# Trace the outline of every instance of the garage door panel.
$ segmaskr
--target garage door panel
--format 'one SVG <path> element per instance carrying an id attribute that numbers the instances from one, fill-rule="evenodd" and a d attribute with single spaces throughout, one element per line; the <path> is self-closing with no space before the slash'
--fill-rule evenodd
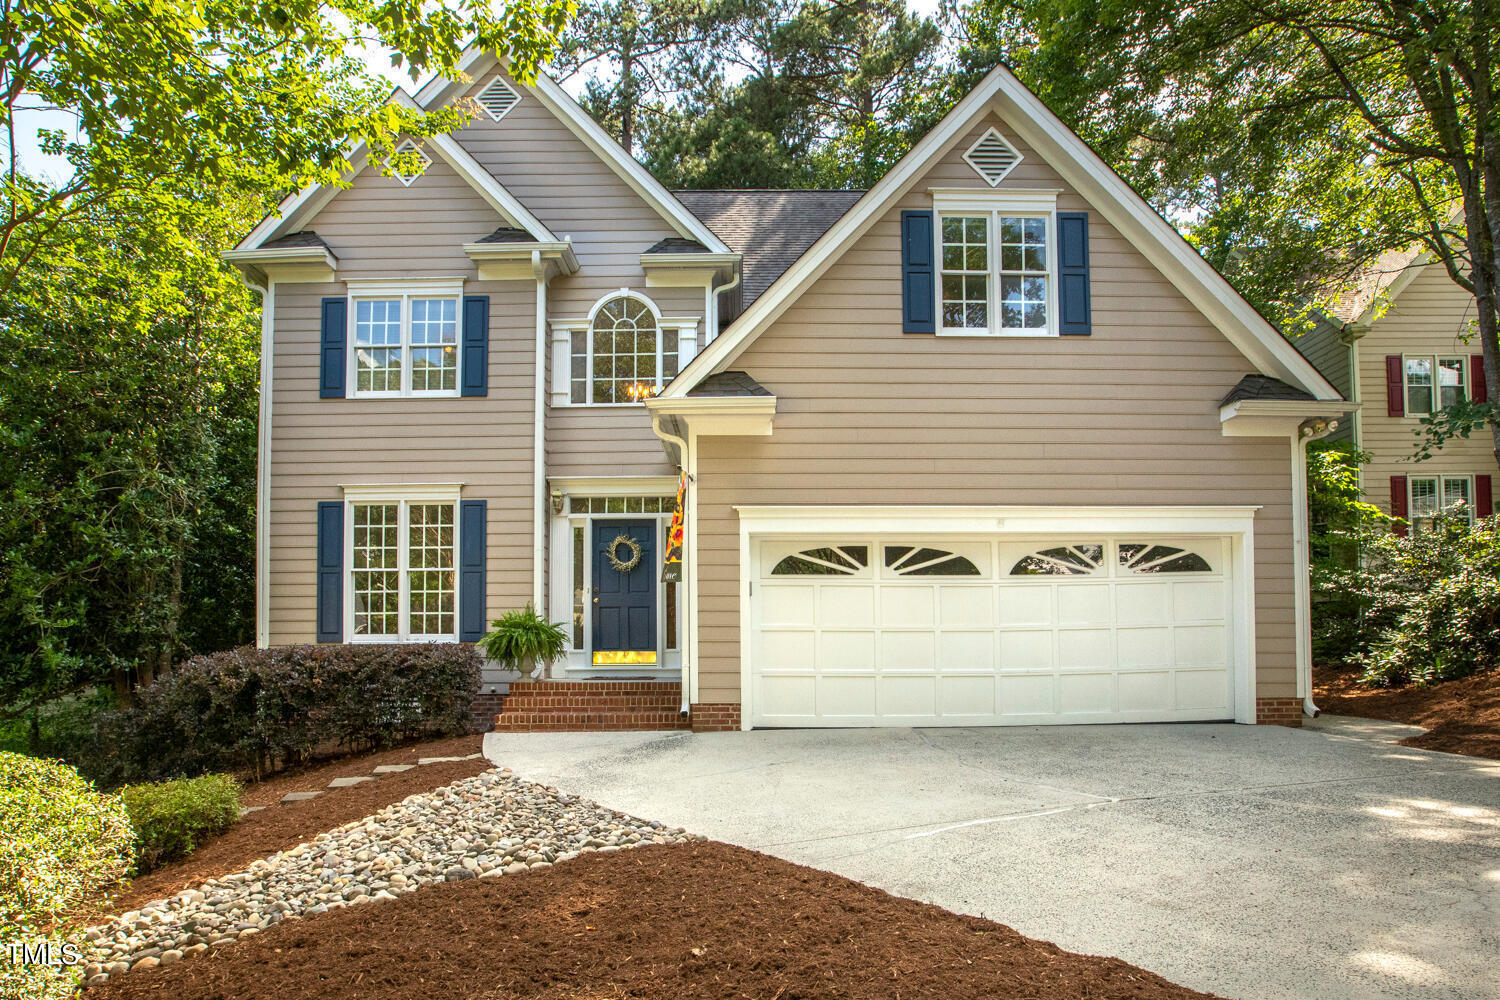
<path id="1" fill-rule="evenodd" d="M 1114 655 L 1112 631 L 1107 629 L 1059 629 L 1058 634 L 1058 667 L 1063 670 L 1089 669 L 1113 666 Z"/>
<path id="2" fill-rule="evenodd" d="M 823 631 L 819 637 L 817 666 L 822 673 L 843 673 L 870 674 L 875 659 L 876 633 L 872 631 Z"/>
<path id="3" fill-rule="evenodd" d="M 995 667 L 995 634 L 989 631 L 964 632 L 943 630 L 938 636 L 938 661 L 944 673 L 958 674 L 975 673 L 993 674 Z"/>
<path id="4" fill-rule="evenodd" d="M 788 625 L 812 627 L 817 623 L 816 590 L 813 586 L 777 585 L 763 588 L 762 599 L 762 622 L 768 626 Z"/>
<path id="5" fill-rule="evenodd" d="M 1225 627 L 1217 625 L 1181 626 L 1174 629 L 1175 663 L 1179 666 L 1227 666 L 1227 639 Z"/>
<path id="6" fill-rule="evenodd" d="M 1101 584 L 1095 585 L 1062 584 L 1058 586 L 1056 619 L 1061 624 L 1088 624 L 1109 622 L 1113 619 L 1114 608 L 1110 586 Z"/>
<path id="7" fill-rule="evenodd" d="M 1167 667 L 1173 663 L 1173 642 L 1172 629 L 1165 627 L 1141 627 L 1129 628 L 1121 627 L 1116 634 L 1116 644 L 1118 652 L 1118 666 L 1122 669 L 1149 667 Z"/>
<path id="8" fill-rule="evenodd" d="M 1053 591 L 1050 585 L 1034 583 L 1030 586 L 1020 585 L 1002 585 L 999 589 L 999 624 L 1003 626 L 1050 624 L 1054 618 Z"/>
<path id="9" fill-rule="evenodd" d="M 1233 716 L 1234 688 L 1228 547 L 1220 538 L 1078 537 L 1051 540 L 809 539 L 759 547 L 760 585 L 752 589 L 750 655 L 751 724 L 802 726 L 1047 724 L 1220 719 Z"/>
<path id="10" fill-rule="evenodd" d="M 820 716 L 836 718 L 854 718 L 873 719 L 877 711 L 875 678 L 867 676 L 861 677 L 822 676 L 817 679 L 815 690 L 817 709 Z"/>
<path id="11" fill-rule="evenodd" d="M 1167 583 L 1137 583 L 1133 581 L 1128 585 L 1120 585 L 1115 588 L 1115 616 L 1118 623 L 1123 625 L 1142 624 L 1164 624 L 1171 620 L 1171 585 Z"/>
<path id="12" fill-rule="evenodd" d="M 937 716 L 937 678 L 930 677 L 886 676 L 881 678 L 877 694 L 877 709 L 882 717 L 890 719 L 915 720 L 930 720 Z"/>
<path id="13" fill-rule="evenodd" d="M 949 676 L 938 678 L 938 706 L 941 716 L 950 719 L 965 718 L 983 719 L 996 714 L 997 677 L 992 676 Z"/>
<path id="14" fill-rule="evenodd" d="M 944 628 L 961 627 L 990 626 L 994 624 L 995 612 L 993 587 L 968 587 L 944 586 L 939 588 L 939 621 Z"/>
<path id="15" fill-rule="evenodd" d="M 937 645 L 935 633 L 929 632 L 898 632 L 886 631 L 881 634 L 878 643 L 880 653 L 878 666 L 882 673 L 909 671 L 936 672 L 938 667 L 936 652 Z"/>
<path id="16" fill-rule="evenodd" d="M 892 585 L 880 588 L 878 604 L 881 622 L 887 626 L 930 627 L 936 625 L 934 588 L 928 586 L 910 587 Z"/>
<path id="17" fill-rule="evenodd" d="M 1149 713 L 1161 711 L 1162 707 L 1172 704 L 1172 675 L 1169 670 L 1122 672 L 1118 677 L 1119 712 L 1123 713 Z"/>
<path id="18" fill-rule="evenodd" d="M 872 627 L 876 622 L 875 595 L 869 586 L 826 585 L 820 588 L 818 611 L 822 626 L 835 628 L 848 627 Z"/>
<path id="19" fill-rule="evenodd" d="M 760 664 L 768 669 L 786 669 L 811 670 L 815 664 L 814 655 L 818 634 L 811 630 L 765 630 L 760 638 Z"/>
<path id="20" fill-rule="evenodd" d="M 1065 715 L 1106 715 L 1115 712 L 1115 674 L 1102 672 L 1065 674 L 1059 675 L 1059 713 Z"/>
<path id="21" fill-rule="evenodd" d="M 1182 711 L 1226 710 L 1229 705 L 1229 674 L 1227 670 L 1178 670 L 1174 672 L 1175 694 L 1175 708 Z"/>
<path id="22" fill-rule="evenodd" d="M 999 634 L 1000 666 L 1002 670 L 1019 670 L 1052 669 L 1054 662 L 1053 652 L 1054 634 L 1051 630 L 1004 631 Z"/>
<path id="23" fill-rule="evenodd" d="M 1056 679 L 1052 673 L 1031 675 L 1003 675 L 998 679 L 1000 714 L 1007 717 L 1043 717 L 1056 715 L 1057 709 L 1055 701 Z"/>

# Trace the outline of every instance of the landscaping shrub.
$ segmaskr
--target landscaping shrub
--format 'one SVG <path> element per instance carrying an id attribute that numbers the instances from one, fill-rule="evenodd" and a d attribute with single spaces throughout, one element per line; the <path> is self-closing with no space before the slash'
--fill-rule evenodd
<path id="1" fill-rule="evenodd" d="M 1434 527 L 1408 539 L 1390 535 L 1371 541 L 1363 569 L 1358 572 L 1359 592 L 1370 608 L 1369 619 L 1378 631 L 1368 651 L 1355 657 L 1367 682 L 1384 686 L 1456 679 L 1500 667 L 1500 529 L 1500 519 L 1490 517 L 1470 528 L 1465 518 L 1441 518 Z"/>
<path id="2" fill-rule="evenodd" d="M 99 902 L 107 889 L 130 869 L 132 832 L 124 805 L 118 796 L 100 794 L 73 769 L 60 763 L 0 751 L 0 940 L 11 942 L 48 934 L 56 944 L 65 938 L 67 913 L 81 906 Z M 49 998 L 70 996 L 78 976 L 68 970 L 18 966 L 0 955 L 0 996 Z"/>
<path id="3" fill-rule="evenodd" d="M 386 746 L 405 740 L 460 734 L 466 730 L 469 710 L 479 685 L 481 658 L 471 644 L 435 643 L 306 645 L 260 649 L 249 647 L 194 658 L 136 693 L 136 705 L 102 716 L 99 738 L 114 751 L 109 769 L 98 777 L 114 783 L 196 776 L 212 772 L 268 773 L 307 760 L 314 751 L 336 747 L 354 751 Z"/>
<path id="4" fill-rule="evenodd" d="M 239 817 L 239 783 L 229 775 L 211 774 L 195 778 L 126 786 L 120 792 L 135 832 L 135 869 L 137 874 L 143 874 L 190 854 L 204 840 L 227 830 Z"/>

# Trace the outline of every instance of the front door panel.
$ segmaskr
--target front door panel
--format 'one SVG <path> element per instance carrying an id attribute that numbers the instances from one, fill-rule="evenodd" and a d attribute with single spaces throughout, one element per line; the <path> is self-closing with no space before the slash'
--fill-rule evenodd
<path id="1" fill-rule="evenodd" d="M 593 647 L 596 663 L 605 662 L 599 655 L 614 652 L 655 652 L 657 646 L 655 633 L 656 619 L 657 567 L 654 549 L 656 530 L 655 521 L 611 521 L 594 521 L 593 530 Z M 640 550 L 639 559 L 627 572 L 617 568 L 615 563 L 628 564 L 636 559 L 635 546 Z M 635 547 L 626 543 L 623 538 L 630 538 Z M 651 662 L 633 658 L 632 662 Z"/>

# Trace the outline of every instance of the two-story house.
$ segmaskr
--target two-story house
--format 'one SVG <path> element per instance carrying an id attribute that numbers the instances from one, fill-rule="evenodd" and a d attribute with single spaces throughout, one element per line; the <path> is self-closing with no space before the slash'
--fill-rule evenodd
<path id="1" fill-rule="evenodd" d="M 1297 724 L 1309 691 L 1303 446 L 1348 410 L 1338 391 L 1008 70 L 996 69 L 869 191 L 665 191 L 550 79 L 522 85 L 493 56 L 471 53 L 465 81 L 436 80 L 413 98 L 424 108 L 472 95 L 484 112 L 464 129 L 425 144 L 423 172 L 398 178 L 356 163 L 347 185 L 298 192 L 228 255 L 264 293 L 257 609 L 260 644 L 477 640 L 495 615 L 529 601 L 570 628 L 571 650 L 552 670 L 560 705 L 664 690 L 692 727 L 1030 724 L 1222 719 Z M 685 484 L 681 580 L 663 581 L 662 554 L 679 484 Z"/>
<path id="2" fill-rule="evenodd" d="M 1361 469 L 1361 484 L 1368 500 L 1419 531 L 1442 510 L 1460 511 L 1471 519 L 1493 514 L 1492 478 L 1495 462 L 1489 433 L 1450 440 L 1432 457 L 1417 463 L 1412 459 L 1420 443 L 1421 419 L 1462 400 L 1487 401 L 1488 393 L 1477 336 L 1474 296 L 1452 281 L 1442 263 L 1415 249 L 1385 255 L 1363 274 L 1355 286 L 1299 343 L 1309 359 L 1346 398 L 1363 403 L 1336 433 L 1371 457 Z"/>

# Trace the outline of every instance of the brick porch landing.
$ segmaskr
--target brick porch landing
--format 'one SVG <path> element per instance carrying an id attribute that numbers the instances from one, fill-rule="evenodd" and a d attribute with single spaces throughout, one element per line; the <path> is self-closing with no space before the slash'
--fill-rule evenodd
<path id="1" fill-rule="evenodd" d="M 493 724 L 495 732 L 527 732 L 685 730 L 690 728 L 689 719 L 681 715 L 681 683 L 665 681 L 595 680 L 565 681 L 544 680 L 512 683 Z"/>

